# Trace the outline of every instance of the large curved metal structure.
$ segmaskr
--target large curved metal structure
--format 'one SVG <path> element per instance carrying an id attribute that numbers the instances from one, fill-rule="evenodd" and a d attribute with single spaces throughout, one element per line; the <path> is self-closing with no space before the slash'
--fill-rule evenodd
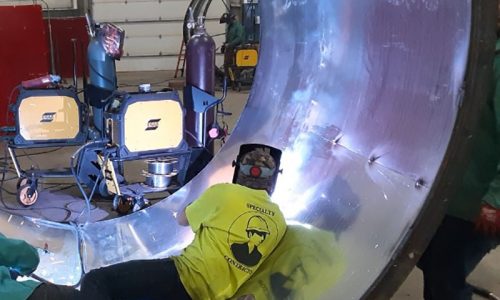
<path id="1" fill-rule="evenodd" d="M 275 0 L 262 2 L 262 44 L 256 79 L 247 105 L 230 139 L 213 160 L 195 179 L 175 194 L 150 208 L 126 217 L 78 226 L 59 225 L 2 214 L 2 231 L 24 238 L 37 245 L 52 238 L 62 245 L 42 258 L 39 274 L 60 283 L 76 284 L 81 276 L 81 268 L 71 269 L 67 262 L 79 261 L 77 238 L 81 240 L 81 260 L 84 271 L 130 259 L 162 257 L 178 252 L 192 240 L 190 229 L 177 226 L 171 211 L 179 209 L 194 200 L 207 186 L 219 182 L 229 182 L 232 177 L 231 163 L 241 143 L 266 143 L 283 150 L 282 165 L 284 170 L 273 197 L 290 220 L 314 224 L 323 212 L 333 212 L 335 217 L 329 229 L 335 232 L 347 267 L 340 279 L 327 293 L 328 298 L 343 299 L 376 298 L 387 299 L 415 263 L 443 213 L 444 204 L 463 162 L 469 131 L 473 126 L 487 89 L 478 85 L 487 82 L 489 58 L 492 54 L 495 2 L 462 0 L 388 0 L 383 1 Z M 60 257 L 65 257 L 67 263 L 60 263 Z"/>

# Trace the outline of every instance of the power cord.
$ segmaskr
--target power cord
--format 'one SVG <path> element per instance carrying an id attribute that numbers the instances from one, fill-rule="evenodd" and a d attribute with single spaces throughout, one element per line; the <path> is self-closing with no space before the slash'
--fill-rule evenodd
<path id="1" fill-rule="evenodd" d="M 0 208 L 1 211 L 8 213 L 16 212 L 29 211 L 34 213 L 43 218 L 45 218 L 41 212 L 48 209 L 63 210 L 66 214 L 64 218 L 58 222 L 63 223 L 68 223 L 73 213 L 82 215 L 82 211 L 77 211 L 67 208 L 68 203 L 65 207 L 47 207 L 41 208 L 29 207 L 25 208 L 13 207 L 7 204 L 3 196 L 3 193 L 6 193 L 10 195 L 17 196 L 17 192 L 10 191 L 4 187 L 4 182 L 11 181 L 17 179 L 17 176 L 5 178 L 7 173 L 9 173 L 9 169 L 10 163 L 8 157 L 7 145 L 4 142 L 4 154 L 1 174 L 0 185 L 0 201 L 4 208 Z M 47 190 L 55 192 L 64 190 L 72 188 L 76 186 L 75 184 L 51 183 L 44 184 L 50 186 L 39 191 L 42 192 Z M 60 149 L 61 148 L 40 152 L 32 154 L 28 154 L 25 156 L 34 155 L 38 155 L 47 153 L 54 152 Z M 90 210 L 94 210 L 98 207 L 94 206 L 90 206 Z M 53 189 L 58 187 L 58 189 Z"/>

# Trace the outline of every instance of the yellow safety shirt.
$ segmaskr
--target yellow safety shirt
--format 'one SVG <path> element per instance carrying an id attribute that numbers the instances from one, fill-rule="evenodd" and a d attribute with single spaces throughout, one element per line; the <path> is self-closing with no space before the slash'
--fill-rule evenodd
<path id="1" fill-rule="evenodd" d="M 345 270 L 345 262 L 342 254 L 337 244 L 333 233 L 308 226 L 296 225 L 288 225 L 287 232 L 276 249 L 253 276 L 239 289 L 232 299 L 245 299 L 245 295 L 252 295 L 254 300 L 289 299 L 296 299 L 313 300 L 322 297 L 332 287 Z"/>
<path id="2" fill-rule="evenodd" d="M 272 203 L 266 191 L 252 189 L 236 184 L 218 184 L 209 188 L 196 200 L 186 208 L 186 216 L 195 236 L 193 242 L 183 251 L 181 255 L 173 258 L 181 280 L 188 294 L 194 299 L 229 299 L 238 289 L 257 269 L 276 247 L 286 232 L 286 224 L 278 205 Z"/>

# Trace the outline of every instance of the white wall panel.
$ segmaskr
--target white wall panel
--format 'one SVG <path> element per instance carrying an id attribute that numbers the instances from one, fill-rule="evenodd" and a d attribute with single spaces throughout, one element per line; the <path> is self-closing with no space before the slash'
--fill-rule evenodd
<path id="1" fill-rule="evenodd" d="M 126 39 L 126 47 L 124 47 L 124 54 L 127 56 L 143 56 L 148 55 L 152 56 L 159 55 L 175 55 L 179 52 L 180 44 L 180 37 L 168 36 L 163 38 L 153 37 L 147 37 L 143 36 L 139 37 L 130 38 Z"/>
<path id="2" fill-rule="evenodd" d="M 163 57 L 124 57 L 116 63 L 117 69 L 118 72 L 139 71 L 146 71 L 169 70 L 175 70 L 177 62 L 177 56 L 165 56 Z M 223 63 L 223 56 L 219 54 L 216 58 L 216 64 L 220 67 Z M 159 78 L 158 81 L 167 80 L 165 79 Z"/>
<path id="3" fill-rule="evenodd" d="M 170 37 L 175 37 L 179 38 L 179 44 L 182 37 L 182 27 L 183 23 L 180 21 L 176 22 L 168 22 L 160 23 L 162 22 L 148 23 L 114 23 L 116 24 L 125 30 L 126 38 L 149 37 L 155 37 L 159 38 Z M 224 36 L 225 27 L 216 21 L 208 20 L 206 23 L 207 32 L 215 38 L 213 39 L 217 39 Z"/>
<path id="4" fill-rule="evenodd" d="M 119 26 L 124 29 L 127 37 L 148 36 L 182 36 L 182 22 L 179 21 L 175 22 L 169 22 L 141 23 L 115 23 Z"/>
<path id="5" fill-rule="evenodd" d="M 97 20 L 104 20 L 110 22 L 139 21 L 175 20 L 182 20 L 187 6 L 186 1 L 165 1 L 161 2 L 157 1 L 146 1 L 142 2 L 132 1 L 128 1 L 101 3 L 95 0 L 93 5 L 94 11 L 94 18 Z"/>
<path id="6" fill-rule="evenodd" d="M 190 1 L 186 0 L 134 0 L 130 1 L 106 0 L 94 0 L 92 6 L 95 22 L 112 22 L 124 29 L 126 34 L 124 45 L 124 58 L 116 64 L 119 71 L 154 70 L 171 70 L 175 69 L 182 39 L 182 28 L 184 16 Z M 219 24 L 218 19 L 225 11 L 225 6 L 221 0 L 214 0 L 207 14 L 207 30 L 210 35 L 216 35 L 214 39 L 218 48 L 224 42 L 224 25 Z"/>
<path id="7" fill-rule="evenodd" d="M 159 55 L 178 55 L 180 49 L 182 37 L 180 36 L 166 36 L 159 38 L 156 36 L 139 36 L 135 37 L 130 37 L 125 40 L 124 51 L 124 55 L 129 56 Z M 222 38 L 218 37 L 214 39 L 218 48 L 222 43 Z"/>
<path id="8" fill-rule="evenodd" d="M 136 21 L 176 20 L 182 20 L 189 5 L 190 1 L 186 0 L 155 1 L 151 0 L 147 1 L 147 0 L 142 1 L 138 0 L 132 1 L 93 0 L 94 18 L 98 20 L 113 22 Z M 221 0 L 217 1 L 213 1 L 207 14 L 207 18 L 218 18 L 226 10 Z"/>

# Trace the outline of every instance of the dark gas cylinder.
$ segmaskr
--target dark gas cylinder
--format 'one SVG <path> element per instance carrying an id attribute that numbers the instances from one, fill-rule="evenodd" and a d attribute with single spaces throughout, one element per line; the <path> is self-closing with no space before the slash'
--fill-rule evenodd
<path id="1" fill-rule="evenodd" d="M 95 128 L 102 133 L 103 131 L 103 110 L 108 101 L 102 101 L 107 99 L 117 87 L 117 79 L 116 74 L 115 59 L 106 54 L 106 52 L 103 46 L 103 41 L 104 37 L 99 30 L 97 34 L 89 43 L 87 52 L 89 69 L 90 73 L 89 74 L 90 83 L 87 88 L 87 93 L 89 102 L 92 107 L 94 124 Z"/>
<path id="2" fill-rule="evenodd" d="M 214 95 L 215 91 L 215 43 L 211 36 L 208 35 L 205 28 L 203 18 L 199 18 L 195 28 L 194 33 L 188 41 L 186 47 L 186 85 L 196 87 L 204 91 L 209 94 Z M 191 146 L 203 146 L 199 143 L 206 145 L 209 143 L 206 140 L 207 126 L 213 124 L 215 119 L 215 109 L 211 108 L 204 115 L 194 112 L 194 102 L 193 98 L 185 93 L 184 104 L 186 108 L 186 123 L 185 121 L 186 130 L 192 134 L 186 134 L 186 139 Z M 197 137 L 198 141 L 194 140 L 193 136 Z"/>
<path id="3" fill-rule="evenodd" d="M 186 48 L 186 84 L 194 86 L 210 94 L 214 95 L 215 83 L 215 43 L 211 36 L 207 34 L 204 24 L 202 20 L 198 20 L 193 36 L 188 41 Z"/>

